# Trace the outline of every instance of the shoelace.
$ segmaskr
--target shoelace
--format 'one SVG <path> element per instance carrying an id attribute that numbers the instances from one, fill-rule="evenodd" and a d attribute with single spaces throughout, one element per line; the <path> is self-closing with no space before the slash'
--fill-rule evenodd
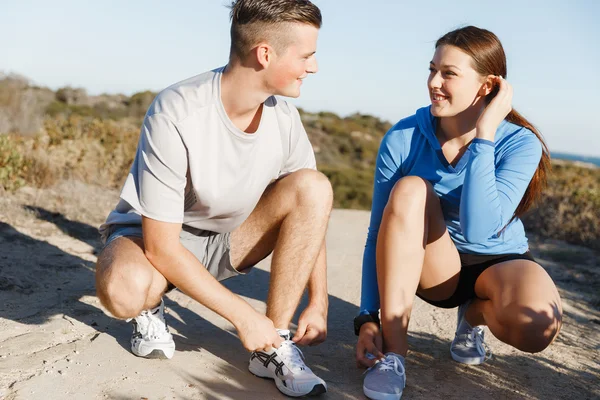
<path id="1" fill-rule="evenodd" d="M 492 351 L 485 342 L 483 336 L 483 329 L 479 327 L 475 327 L 472 329 L 468 329 L 466 333 L 467 336 L 466 341 L 467 346 L 472 347 L 476 347 L 477 351 L 481 354 L 485 356 L 485 360 L 491 359 L 492 355 Z"/>
<path id="2" fill-rule="evenodd" d="M 135 318 L 138 325 L 139 329 L 143 336 L 152 339 L 158 339 L 162 337 L 167 331 L 165 322 L 161 318 L 154 315 L 150 312 L 145 310 L 139 316 Z"/>
<path id="3" fill-rule="evenodd" d="M 297 372 L 305 370 L 309 370 L 305 363 L 303 354 L 300 349 L 296 346 L 294 342 L 290 340 L 284 340 L 276 351 L 282 359 L 287 367 L 293 372 Z"/>
<path id="4" fill-rule="evenodd" d="M 379 361 L 374 365 L 366 370 L 364 374 L 375 368 L 377 368 L 382 371 L 392 371 L 399 376 L 405 376 L 405 370 L 404 366 L 397 356 L 391 355 L 386 355 L 384 359 Z"/>

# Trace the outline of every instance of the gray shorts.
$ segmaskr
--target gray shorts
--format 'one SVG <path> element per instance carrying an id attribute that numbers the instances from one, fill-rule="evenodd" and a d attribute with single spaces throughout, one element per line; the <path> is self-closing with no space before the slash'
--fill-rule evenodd
<path id="1" fill-rule="evenodd" d="M 220 281 L 239 275 L 245 275 L 250 269 L 244 269 L 244 272 L 237 271 L 232 265 L 230 259 L 230 233 L 218 233 L 210 231 L 200 230 L 184 226 L 180 235 L 180 243 L 187 249 L 206 267 L 210 274 Z M 105 245 L 108 246 L 111 242 L 120 237 L 135 237 L 142 238 L 142 229 L 141 225 L 112 225 L 109 229 Z M 169 283 L 169 289 L 175 287 Z"/>

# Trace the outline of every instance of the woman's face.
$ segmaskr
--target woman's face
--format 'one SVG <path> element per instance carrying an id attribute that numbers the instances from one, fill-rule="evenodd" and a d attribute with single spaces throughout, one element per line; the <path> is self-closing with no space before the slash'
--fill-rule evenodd
<path id="1" fill-rule="evenodd" d="M 473 106 L 486 94 L 484 87 L 485 79 L 473 67 L 473 61 L 471 57 L 455 46 L 447 45 L 437 47 L 430 65 L 430 74 L 427 82 L 431 101 L 431 113 L 436 117 L 450 117 L 455 116 Z"/>

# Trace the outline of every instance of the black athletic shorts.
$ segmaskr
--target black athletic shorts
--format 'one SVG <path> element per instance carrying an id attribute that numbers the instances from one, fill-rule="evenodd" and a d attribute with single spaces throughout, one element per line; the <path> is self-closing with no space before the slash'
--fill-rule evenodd
<path id="1" fill-rule="evenodd" d="M 528 250 L 525 254 L 483 255 L 460 253 L 461 267 L 458 284 L 455 291 L 448 299 L 437 301 L 428 300 L 417 293 L 417 296 L 426 302 L 437 307 L 446 308 L 453 308 L 458 306 L 475 297 L 475 284 L 477 279 L 485 270 L 493 265 L 507 261 L 520 259 L 536 261 Z"/>

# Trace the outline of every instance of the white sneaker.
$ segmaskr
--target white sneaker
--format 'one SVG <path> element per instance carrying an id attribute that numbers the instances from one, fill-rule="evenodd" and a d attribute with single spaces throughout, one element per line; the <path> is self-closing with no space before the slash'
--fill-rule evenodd
<path id="1" fill-rule="evenodd" d="M 273 349 L 269 352 L 258 351 L 251 354 L 249 365 L 250 372 L 259 377 L 274 379 L 277 388 L 284 394 L 291 397 L 310 396 L 314 396 L 322 394 L 327 391 L 326 383 L 312 372 L 310 368 L 305 365 L 303 355 L 294 342 L 290 340 L 290 335 L 289 331 L 279 330 L 280 335 L 284 340 L 278 349 Z"/>
<path id="2" fill-rule="evenodd" d="M 148 358 L 169 359 L 173 357 L 175 349 L 175 345 L 171 334 L 170 334 L 164 318 L 164 302 L 161 298 L 161 303 L 156 307 L 152 309 L 142 311 L 139 316 L 129 320 L 133 322 L 133 333 L 131 339 L 131 347 L 132 351 L 136 356 Z"/>

